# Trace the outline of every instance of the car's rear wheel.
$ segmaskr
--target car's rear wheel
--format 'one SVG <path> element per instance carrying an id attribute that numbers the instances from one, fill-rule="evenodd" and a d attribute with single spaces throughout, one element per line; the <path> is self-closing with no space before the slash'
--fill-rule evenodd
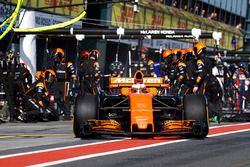
<path id="1" fill-rule="evenodd" d="M 201 95 L 190 94 L 185 96 L 184 97 L 184 119 L 187 120 L 194 120 L 195 122 L 193 127 L 194 137 L 201 138 L 203 138 L 207 136 L 209 131 L 209 126 L 208 113 L 206 104 L 206 100 L 205 96 Z"/>
<path id="2" fill-rule="evenodd" d="M 98 113 L 98 99 L 96 95 L 90 95 L 86 94 L 78 99 L 77 102 L 77 107 L 75 112 L 74 113 L 73 126 L 73 130 L 76 138 L 77 137 L 81 137 L 83 138 L 91 136 L 91 132 L 89 131 L 88 130 L 89 125 L 88 127 L 87 121 L 90 119 L 97 119 Z"/>

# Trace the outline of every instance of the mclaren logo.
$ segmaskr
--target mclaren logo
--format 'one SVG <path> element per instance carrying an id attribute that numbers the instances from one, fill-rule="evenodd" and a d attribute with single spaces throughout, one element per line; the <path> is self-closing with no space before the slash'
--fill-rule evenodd
<path id="1" fill-rule="evenodd" d="M 113 84 L 114 83 L 134 83 L 134 78 L 111 78 L 114 80 L 111 80 Z"/>
<path id="2" fill-rule="evenodd" d="M 114 84 L 123 84 L 121 83 L 128 84 L 133 84 L 134 82 L 134 78 L 111 78 L 111 83 Z M 159 84 L 162 83 L 162 78 L 143 78 L 143 82 L 144 84 L 151 83 Z"/>

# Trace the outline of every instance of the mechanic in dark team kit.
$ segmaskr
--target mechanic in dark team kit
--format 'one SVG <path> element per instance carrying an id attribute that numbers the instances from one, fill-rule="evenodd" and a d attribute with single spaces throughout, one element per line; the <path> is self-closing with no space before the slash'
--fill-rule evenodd
<path id="1" fill-rule="evenodd" d="M 170 80 L 169 78 L 171 67 L 172 59 L 171 55 L 172 57 L 172 51 L 170 50 L 165 50 L 162 54 L 163 61 L 164 61 L 161 67 L 162 69 L 162 73 L 164 78 L 164 82 L 167 84 L 170 84 Z"/>
<path id="2" fill-rule="evenodd" d="M 15 110 L 19 116 L 19 111 L 23 109 L 23 101 L 25 92 L 31 87 L 32 83 L 32 76 L 26 64 L 18 62 L 15 73 L 15 78 L 14 83 L 15 89 L 14 87 L 15 93 Z"/>
<path id="3" fill-rule="evenodd" d="M 18 63 L 17 68 L 16 66 L 15 79 L 15 83 L 16 87 L 18 87 L 20 92 L 23 93 L 31 86 L 32 82 L 32 76 L 28 68 L 27 69 L 27 65 L 23 63 Z"/>
<path id="4" fill-rule="evenodd" d="M 6 96 L 6 99 L 8 103 L 9 108 L 10 122 L 13 122 L 17 120 L 17 114 L 15 110 L 15 89 L 14 87 L 15 73 L 17 62 L 17 60 L 13 52 L 11 51 L 9 51 L 6 56 L 3 60 L 2 62 L 3 64 L 3 85 Z"/>
<path id="5" fill-rule="evenodd" d="M 178 81 L 179 73 L 178 64 L 180 59 L 182 55 L 182 52 L 180 48 L 174 48 L 173 50 L 172 48 L 172 53 L 170 58 L 172 58 L 171 61 L 171 65 L 169 75 L 171 90 L 172 93 L 177 93 L 180 85 L 179 85 Z"/>
<path id="6" fill-rule="evenodd" d="M 212 63 L 206 56 L 206 45 L 200 42 L 196 44 L 195 43 L 194 50 L 194 54 L 196 57 L 196 66 L 197 70 L 196 77 L 196 81 L 193 89 L 193 93 L 205 94 L 206 86 L 208 80 L 211 75 L 212 71 Z"/>
<path id="7" fill-rule="evenodd" d="M 141 50 L 140 61 L 139 65 L 136 66 L 141 70 L 144 75 L 144 76 L 149 77 L 153 77 L 155 76 L 154 67 L 154 61 L 148 58 L 150 57 L 148 48 L 144 47 L 142 47 Z"/>
<path id="8" fill-rule="evenodd" d="M 178 70 L 177 83 L 176 88 L 177 86 L 178 93 L 183 95 L 182 87 L 184 86 L 184 83 L 186 79 L 186 70 L 187 66 L 186 61 L 186 54 L 185 50 L 181 50 L 182 53 L 181 54 L 179 58 L 178 65 L 177 63 Z"/>
<path id="9" fill-rule="evenodd" d="M 183 79 L 183 87 L 181 87 L 181 93 L 182 95 L 189 94 L 193 93 L 193 87 L 195 83 L 196 73 L 196 60 L 195 60 L 193 48 L 187 48 L 185 51 L 185 62 L 186 66 L 185 71 L 186 75 Z"/>
<path id="10" fill-rule="evenodd" d="M 84 93 L 91 94 L 97 94 L 98 92 L 98 90 L 97 90 L 100 85 L 100 76 L 101 72 L 99 63 L 98 61 L 100 57 L 100 52 L 96 49 L 94 50 L 92 50 L 89 54 L 89 58 L 85 65 L 83 70 L 85 71 L 84 78 Z"/>
<path id="11" fill-rule="evenodd" d="M 63 49 L 59 48 L 56 48 L 56 49 L 52 51 L 52 57 L 54 57 L 55 58 L 53 68 L 56 73 L 57 79 L 57 81 L 55 85 L 56 92 L 55 92 L 57 100 L 56 98 L 56 100 L 59 104 L 61 109 L 63 109 L 64 119 L 66 120 L 70 120 L 73 111 L 71 111 L 71 103 L 70 105 L 71 99 L 71 94 L 70 93 L 75 82 L 77 78 L 76 77 L 75 69 L 72 62 L 68 61 L 66 61 L 65 53 Z"/>
<path id="12" fill-rule="evenodd" d="M 48 119 L 48 114 L 52 113 L 54 111 L 51 111 L 47 105 L 46 105 L 49 100 L 49 93 L 48 88 L 49 88 L 51 84 L 55 83 L 56 79 L 56 75 L 55 71 L 51 69 L 47 69 L 43 74 L 43 79 L 41 78 L 38 80 L 25 92 L 24 97 L 25 97 L 24 102 L 24 107 L 25 109 L 21 115 L 19 115 L 19 119 L 23 121 L 26 121 L 32 118 L 33 119 L 40 118 L 44 121 Z"/>
<path id="13" fill-rule="evenodd" d="M 87 67 L 86 69 L 89 59 L 89 52 L 86 50 L 82 50 L 79 54 L 79 58 L 77 64 L 77 75 L 80 88 L 80 93 L 83 94 L 84 92 L 85 86 L 84 84 L 85 80 L 84 82 L 85 77 L 83 76 L 85 76 L 87 72 Z"/>

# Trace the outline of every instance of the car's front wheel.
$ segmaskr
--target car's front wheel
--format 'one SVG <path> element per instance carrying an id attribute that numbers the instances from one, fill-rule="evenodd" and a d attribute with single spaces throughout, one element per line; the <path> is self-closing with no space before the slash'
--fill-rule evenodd
<path id="1" fill-rule="evenodd" d="M 195 137 L 199 138 L 203 138 L 207 136 L 209 131 L 209 123 L 206 99 L 205 96 L 201 95 L 190 94 L 185 96 L 184 97 L 184 119 L 187 120 L 194 120 L 195 122 L 193 129 L 194 135 Z"/>
<path id="2" fill-rule="evenodd" d="M 87 123 L 88 120 L 93 119 L 97 119 L 98 113 L 98 99 L 96 95 L 94 95 L 86 94 L 78 99 L 77 102 L 77 108 L 75 112 L 74 111 L 73 126 L 73 130 L 76 138 L 77 137 L 82 137 L 82 138 L 86 137 L 90 135 L 88 131 L 86 131 Z"/>

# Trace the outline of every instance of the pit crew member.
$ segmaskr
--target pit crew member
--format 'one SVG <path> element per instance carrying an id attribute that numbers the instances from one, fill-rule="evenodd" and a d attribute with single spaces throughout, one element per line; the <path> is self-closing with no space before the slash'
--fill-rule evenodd
<path id="1" fill-rule="evenodd" d="M 71 97 L 73 96 L 72 91 L 73 88 L 76 80 L 76 74 L 75 69 L 72 62 L 68 61 L 66 61 L 66 58 L 64 50 L 60 48 L 57 48 L 52 51 L 52 57 L 55 57 L 54 68 L 55 73 L 56 71 L 57 81 L 55 87 L 56 91 L 55 92 L 56 96 L 56 100 L 64 112 L 64 119 L 66 120 L 70 120 L 73 113 L 73 111 L 71 111 L 71 105 L 75 105 L 70 103 L 72 102 Z"/>
<path id="2" fill-rule="evenodd" d="M 101 72 L 99 63 L 98 61 L 100 57 L 100 53 L 99 50 L 95 49 L 91 51 L 90 51 L 89 55 L 89 59 L 86 64 L 85 69 L 86 72 L 84 78 L 84 93 L 97 94 L 98 92 L 97 88 L 98 89 L 100 85 L 100 76 Z"/>
<path id="3" fill-rule="evenodd" d="M 149 58 L 149 52 L 148 48 L 144 47 L 142 47 L 141 50 L 140 60 L 139 69 L 141 70 L 145 77 L 153 77 L 155 76 L 154 67 L 154 61 L 150 59 Z"/>
<path id="4" fill-rule="evenodd" d="M 56 78 L 56 74 L 54 70 L 50 69 L 49 69 L 44 72 L 44 79 L 36 80 L 38 81 L 34 84 L 25 92 L 24 97 L 25 97 L 24 102 L 24 113 L 20 113 L 19 117 L 18 118 L 23 121 L 28 121 L 26 120 L 32 117 L 33 119 L 38 117 L 35 116 L 37 116 L 44 121 L 46 121 L 48 118 L 48 114 L 52 112 L 46 104 L 48 100 L 49 96 L 48 97 L 49 93 L 48 88 L 49 87 L 55 82 Z"/>
<path id="5" fill-rule="evenodd" d="M 87 67 L 89 59 L 89 52 L 86 50 L 82 50 L 79 54 L 79 58 L 77 67 L 78 81 L 80 85 L 80 91 L 82 95 L 84 91 L 84 76 L 86 75 L 87 71 Z"/>
<path id="6" fill-rule="evenodd" d="M 212 66 L 211 62 L 206 56 L 206 45 L 200 42 L 198 42 L 194 47 L 194 51 L 196 58 L 196 66 L 197 70 L 196 77 L 196 81 L 193 89 L 193 93 L 205 94 L 206 85 L 207 81 L 207 78 L 208 80 L 210 75 L 211 77 L 212 69 L 211 71 L 212 67 L 210 66 Z"/>

